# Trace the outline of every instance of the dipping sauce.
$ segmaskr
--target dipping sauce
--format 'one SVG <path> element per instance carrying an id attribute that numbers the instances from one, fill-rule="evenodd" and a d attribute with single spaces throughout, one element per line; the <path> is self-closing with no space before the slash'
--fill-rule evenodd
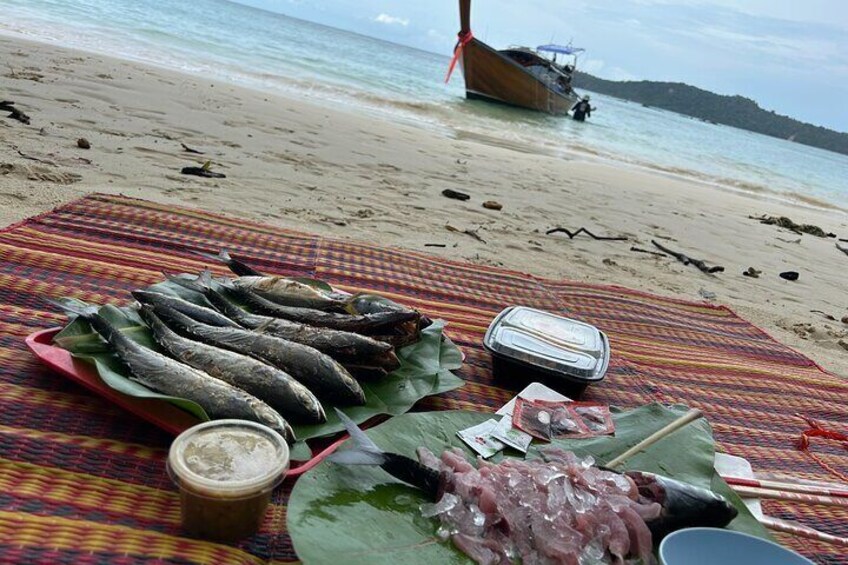
<path id="1" fill-rule="evenodd" d="M 279 485 L 289 465 L 289 452 L 287 444 L 280 434 L 261 424 L 240 420 L 215 420 L 195 426 L 178 435 L 170 449 L 167 467 L 170 476 L 180 490 L 182 527 L 190 536 L 219 541 L 236 541 L 252 535 L 258 531 L 275 487 Z"/>

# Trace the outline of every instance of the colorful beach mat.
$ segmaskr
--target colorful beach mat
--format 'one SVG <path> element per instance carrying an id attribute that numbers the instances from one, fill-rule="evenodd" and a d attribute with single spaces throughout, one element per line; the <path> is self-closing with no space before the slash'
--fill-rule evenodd
<path id="1" fill-rule="evenodd" d="M 813 437 L 808 452 L 796 448 L 799 437 L 810 426 L 798 415 L 814 419 L 826 428 L 844 432 L 848 423 L 848 383 L 821 370 L 812 361 L 782 345 L 725 308 L 658 297 L 621 288 L 541 279 L 515 272 L 442 260 L 416 253 L 286 231 L 207 213 L 116 196 L 94 195 L 0 231 L 0 562 L 101 563 L 265 563 L 297 560 L 284 524 L 290 484 L 278 493 L 259 535 L 234 547 L 180 537 L 178 498 L 163 468 L 170 437 L 43 368 L 24 347 L 24 337 L 37 330 L 63 324 L 66 320 L 43 302 L 46 297 L 74 296 L 97 303 L 128 301 L 129 290 L 161 280 L 161 271 L 196 271 L 208 265 L 190 251 L 226 248 L 263 272 L 320 278 L 348 291 L 373 290 L 448 321 L 449 334 L 468 356 L 459 374 L 468 382 L 462 389 L 423 401 L 419 409 L 497 409 L 515 393 L 492 379 L 490 359 L 479 344 L 490 321 L 505 305 L 520 304 L 561 313 L 596 325 L 609 335 L 613 356 L 606 381 L 588 390 L 587 399 L 629 407 L 651 402 L 684 403 L 701 409 L 712 423 L 720 450 L 749 459 L 755 469 L 829 480 L 848 480 L 848 449 L 837 441 Z M 848 536 L 847 508 L 765 502 L 769 515 L 798 521 L 833 535 Z M 845 548 L 779 535 L 778 540 L 822 564 L 848 563 Z"/>

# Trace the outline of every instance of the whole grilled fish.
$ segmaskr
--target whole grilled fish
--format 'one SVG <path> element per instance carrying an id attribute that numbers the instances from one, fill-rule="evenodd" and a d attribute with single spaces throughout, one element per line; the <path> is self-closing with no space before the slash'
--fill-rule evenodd
<path id="1" fill-rule="evenodd" d="M 217 262 L 221 262 L 228 266 L 236 275 L 243 276 L 262 276 L 260 273 L 244 263 L 236 259 L 232 258 L 226 250 L 221 250 L 217 255 L 198 251 L 193 251 L 194 254 Z"/>
<path id="2" fill-rule="evenodd" d="M 344 365 L 375 367 L 391 371 L 399 367 L 400 363 L 391 345 L 360 334 L 326 328 L 318 328 L 274 317 L 251 314 L 214 289 L 209 272 L 205 271 L 194 281 L 168 275 L 169 280 L 186 288 L 203 293 L 207 300 L 222 314 L 242 326 L 263 333 L 307 345 L 329 355 Z"/>
<path id="3" fill-rule="evenodd" d="M 121 333 L 119 329 L 97 313 L 96 307 L 75 309 L 65 304 L 59 304 L 64 310 L 71 311 L 87 321 L 96 332 L 105 339 L 117 356 L 129 370 L 131 379 L 151 389 L 167 395 L 189 399 L 200 405 L 212 419 L 232 418 L 249 420 L 261 423 L 279 432 L 289 443 L 295 440 L 293 429 L 279 413 L 257 398 L 238 388 L 132 341 Z"/>
<path id="4" fill-rule="evenodd" d="M 241 328 L 238 324 L 221 313 L 217 310 L 196 304 L 175 296 L 144 290 L 135 290 L 130 293 L 139 303 L 144 304 L 160 305 L 178 311 L 195 320 L 213 326 L 224 327 Z"/>
<path id="5" fill-rule="evenodd" d="M 723 497 L 705 489 L 697 487 L 666 477 L 650 473 L 635 471 L 620 473 L 608 471 L 626 477 L 635 485 L 640 502 L 647 504 L 657 503 L 661 508 L 657 514 L 645 517 L 645 523 L 652 534 L 656 543 L 670 532 L 689 527 L 724 527 L 738 515 L 737 509 Z M 396 478 L 418 488 L 434 501 L 441 497 L 445 488 L 445 478 L 439 470 L 403 455 L 384 452 L 351 420 L 342 411 L 335 409 L 351 438 L 352 448 L 338 451 L 329 456 L 327 460 L 346 465 L 370 465 L 379 466 Z M 551 459 L 556 460 L 555 452 L 551 452 Z"/>
<path id="6" fill-rule="evenodd" d="M 326 311 L 344 311 L 347 296 L 341 295 L 335 295 L 301 282 L 289 278 L 276 276 L 241 276 L 234 279 L 230 279 L 233 285 L 240 289 L 251 291 L 268 300 L 282 305 L 316 309 Z"/>
<path id="7" fill-rule="evenodd" d="M 362 294 L 351 296 L 339 293 L 322 291 L 313 288 L 313 291 L 321 292 L 328 299 L 342 302 L 345 311 L 351 314 L 370 314 L 389 311 L 399 311 L 414 312 L 414 311 L 398 304 L 386 301 L 375 295 L 369 294 Z M 233 273 L 241 277 L 267 277 L 265 275 L 242 262 L 231 257 L 225 249 L 217 255 L 200 252 L 194 253 L 209 259 L 221 262 L 228 266 Z M 421 327 L 429 326 L 433 321 L 421 316 Z M 263 289 L 259 288 L 260 294 L 269 299 L 275 301 L 274 293 L 262 294 Z M 280 278 L 271 276 L 270 278 Z"/>
<path id="8" fill-rule="evenodd" d="M 361 405 L 366 403 L 364 391 L 355 379 L 337 362 L 328 356 L 310 347 L 279 338 L 262 334 L 241 328 L 211 326 L 194 320 L 182 313 L 161 304 L 152 303 L 155 313 L 172 328 L 212 345 L 254 357 L 267 362 L 286 372 L 302 384 L 320 399 L 338 405 Z"/>
<path id="9" fill-rule="evenodd" d="M 151 306 L 145 304 L 140 311 L 141 316 L 150 327 L 157 343 L 171 355 L 182 362 L 243 390 L 257 397 L 285 416 L 289 421 L 304 424 L 315 424 L 326 420 L 323 408 L 318 400 L 308 389 L 282 370 L 254 358 L 183 337 L 171 330 L 155 313 Z"/>
<path id="10" fill-rule="evenodd" d="M 407 322 L 418 319 L 420 315 L 414 311 L 390 311 L 358 315 L 328 312 L 305 308 L 282 305 L 269 300 L 248 289 L 222 283 L 224 287 L 242 299 L 251 307 L 265 314 L 292 321 L 313 326 L 369 334 L 389 333 L 395 328 Z"/>

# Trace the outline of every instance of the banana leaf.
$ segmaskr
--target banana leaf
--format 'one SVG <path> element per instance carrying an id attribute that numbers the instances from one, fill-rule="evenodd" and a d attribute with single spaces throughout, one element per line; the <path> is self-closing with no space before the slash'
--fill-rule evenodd
<path id="1" fill-rule="evenodd" d="M 421 492 L 375 467 L 348 467 L 325 462 L 300 477 L 294 487 L 287 508 L 287 527 L 299 558 L 305 563 L 395 564 L 471 563 L 469 559 L 449 542 L 436 538 L 438 521 L 421 517 L 419 506 L 427 501 Z M 658 473 L 702 487 L 713 485 L 739 509 L 739 516 L 727 527 L 767 538 L 768 534 L 735 495 L 727 496 L 729 489 L 713 470 L 714 451 L 712 435 L 708 423 L 701 421 L 685 427 L 627 461 L 623 467 Z M 455 435 L 457 431 L 490 419 L 493 415 L 473 412 L 454 411 L 404 414 L 365 432 L 383 449 L 413 457 L 418 446 L 425 446 L 437 454 L 449 447 L 461 447 L 470 461 L 474 456 Z M 602 464 L 686 412 L 687 408 L 682 406 L 666 407 L 656 404 L 614 413 L 616 436 L 584 440 L 554 441 L 551 446 L 574 451 L 583 456 L 591 455 Z M 535 448 L 527 457 L 539 455 Z"/>
<path id="2" fill-rule="evenodd" d="M 450 372 L 461 367 L 462 359 L 461 351 L 443 334 L 444 321 L 438 320 L 422 331 L 420 341 L 397 350 L 401 366 L 385 378 L 375 382 L 364 383 L 367 404 L 350 410 L 350 416 L 359 424 L 379 415 L 397 415 L 406 412 L 423 397 L 442 393 L 462 386 L 465 382 Z M 84 320 L 75 317 L 54 339 L 54 344 L 71 352 L 73 356 L 93 363 L 103 381 L 114 389 L 131 396 L 159 398 L 172 402 L 203 420 L 209 419 L 200 406 L 188 400 L 161 395 L 131 380 L 126 369 L 103 341 Z M 105 305 L 99 310 L 129 338 L 155 350 L 162 352 L 155 342 L 149 329 L 133 308 Z M 319 425 L 293 425 L 295 435 L 301 440 L 332 435 L 344 429 L 331 407 L 325 405 L 328 421 Z M 149 290 L 174 295 L 211 308 L 203 295 L 169 281 L 152 285 Z M 307 452 L 301 443 L 294 447 L 293 458 L 302 460 Z M 78 306 L 87 305 L 74 299 L 63 299 L 57 302 Z M 321 282 L 308 279 L 311 284 Z"/>

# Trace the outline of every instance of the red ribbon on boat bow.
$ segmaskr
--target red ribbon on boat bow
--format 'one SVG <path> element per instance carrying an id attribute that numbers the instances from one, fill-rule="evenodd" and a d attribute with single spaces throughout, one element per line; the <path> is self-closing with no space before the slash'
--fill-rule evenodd
<path id="1" fill-rule="evenodd" d="M 453 56 L 449 66 L 445 80 L 445 83 L 448 83 L 464 47 L 466 45 L 473 39 L 473 35 L 470 30 L 466 32 L 460 32 L 458 35 L 459 39 L 455 47 Z"/>

